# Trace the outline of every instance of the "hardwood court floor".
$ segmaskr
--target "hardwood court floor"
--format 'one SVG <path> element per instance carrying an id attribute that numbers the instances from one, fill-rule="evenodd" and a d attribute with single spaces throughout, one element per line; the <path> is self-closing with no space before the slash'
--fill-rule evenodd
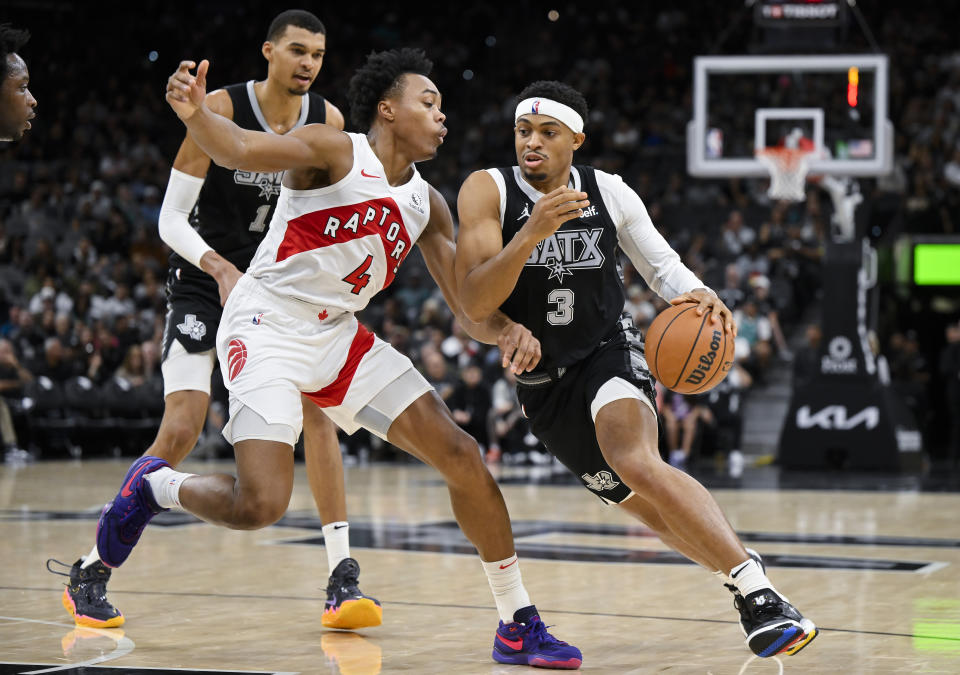
<path id="1" fill-rule="evenodd" d="M 362 565 L 361 588 L 384 602 L 384 625 L 354 634 L 323 630 L 320 623 L 327 574 L 319 527 L 301 464 L 289 515 L 277 526 L 254 532 L 231 532 L 169 513 L 155 519 L 131 559 L 110 581 L 110 597 L 128 619 L 122 630 L 76 629 L 60 605 L 61 579 L 44 570 L 47 556 L 71 562 L 90 548 L 99 507 L 116 491 L 129 461 L 85 461 L 0 468 L 0 663 L 37 665 L 0 665 L 0 672 L 147 673 L 202 670 L 283 673 L 522 673 L 527 669 L 493 663 L 490 655 L 497 618 L 482 569 L 453 524 L 446 492 L 433 472 L 418 465 L 382 465 L 347 469 L 353 552 Z M 779 661 L 752 659 L 738 628 L 730 594 L 702 569 L 679 561 L 640 525 L 576 487 L 508 484 L 503 489 L 513 520 L 527 588 L 555 634 L 584 650 L 584 671 L 596 673 L 960 673 L 960 495 L 952 493 L 774 490 L 714 490 L 735 528 L 767 557 L 773 582 L 823 629 L 806 651 Z M 210 471 L 214 465 L 193 463 L 186 470 Z"/>

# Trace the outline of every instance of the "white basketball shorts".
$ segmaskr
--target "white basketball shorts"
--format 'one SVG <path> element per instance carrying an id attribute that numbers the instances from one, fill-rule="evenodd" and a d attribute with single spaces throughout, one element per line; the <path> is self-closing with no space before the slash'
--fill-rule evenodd
<path id="1" fill-rule="evenodd" d="M 331 420 L 350 435 L 362 426 L 385 438 L 386 429 L 355 419 L 360 411 L 384 390 L 390 388 L 390 410 L 377 409 L 392 421 L 416 399 L 433 388 L 414 368 L 410 360 L 362 326 L 352 313 L 322 309 L 270 292 L 248 275 L 244 275 L 232 291 L 224 308 L 217 337 L 217 352 L 225 384 L 229 391 L 231 420 L 244 405 L 251 408 L 269 424 L 290 425 L 298 438 L 303 425 L 300 393 L 305 394 L 320 406 Z M 223 432 L 228 441 L 234 442 L 229 421 Z"/>
<path id="2" fill-rule="evenodd" d="M 211 388 L 211 377 L 216 361 L 216 352 L 212 349 L 195 353 L 188 353 L 178 340 L 173 340 L 166 357 L 161 364 L 165 398 L 173 393 L 186 390 L 199 391 L 209 395 Z"/>

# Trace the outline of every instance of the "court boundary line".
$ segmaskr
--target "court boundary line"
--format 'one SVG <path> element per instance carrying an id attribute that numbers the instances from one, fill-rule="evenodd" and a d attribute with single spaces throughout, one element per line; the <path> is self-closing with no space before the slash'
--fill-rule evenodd
<path id="1" fill-rule="evenodd" d="M 254 594 L 194 592 L 178 591 L 161 591 L 125 590 L 111 589 L 111 594 L 122 594 L 156 596 L 197 597 L 250 600 L 254 599 L 267 600 L 324 602 L 326 596 L 282 596 Z M 546 608 L 539 611 L 551 614 L 578 615 L 630 619 L 709 623 L 729 625 L 737 625 L 738 621 L 706 618 L 693 618 L 619 613 L 613 612 L 596 612 L 577 610 L 567 610 Z M 819 630 L 829 632 L 900 637 L 960 643 L 960 638 L 921 635 L 906 633 L 836 628 L 829 628 L 818 626 Z M 437 603 L 381 600 L 382 604 L 405 605 L 403 606 L 495 611 L 495 607 L 446 603 Z M 45 588 L 0 586 L 0 591 L 33 592 L 60 592 L 60 590 Z M 43 621 L 36 621 L 40 623 L 54 623 Z"/>

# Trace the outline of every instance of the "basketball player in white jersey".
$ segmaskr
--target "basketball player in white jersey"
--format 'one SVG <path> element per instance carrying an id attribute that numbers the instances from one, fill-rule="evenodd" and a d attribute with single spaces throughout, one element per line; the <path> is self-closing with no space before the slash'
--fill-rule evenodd
<path id="1" fill-rule="evenodd" d="M 674 304 L 697 302 L 697 313 L 709 313 L 714 331 L 727 331 L 732 340 L 736 327 L 728 307 L 684 265 L 654 226 L 640 197 L 617 176 L 573 162 L 574 152 L 583 144 L 587 105 L 581 93 L 559 81 L 538 81 L 525 88 L 516 107 L 514 134 L 517 166 L 474 172 L 463 184 L 458 200 L 460 227 L 456 266 L 463 308 L 475 321 L 499 310 L 530 328 L 541 343 L 543 356 L 537 370 L 517 376 L 518 396 L 535 435 L 598 496 L 645 522 L 671 547 L 715 573 L 731 589 L 748 645 L 757 656 L 794 655 L 817 636 L 817 628 L 772 587 L 757 553 L 745 549 L 712 496 L 693 477 L 666 464 L 659 455 L 655 387 L 645 360 L 642 339 L 628 315 L 622 316 L 625 298 L 618 253 L 622 250 L 655 292 Z"/>
<path id="2" fill-rule="evenodd" d="M 255 171 L 286 171 L 277 207 L 266 239 L 226 302 L 217 341 L 222 373 L 230 393 L 230 420 L 223 433 L 234 446 L 238 475 L 192 475 L 174 471 L 164 460 L 146 456 L 133 463 L 120 493 L 101 515 L 97 546 L 122 561 L 152 516 L 163 508 L 181 507 L 210 522 L 241 529 L 261 528 L 277 521 L 288 507 L 293 477 L 292 447 L 302 426 L 301 392 L 349 434 L 362 426 L 438 469 L 447 482 L 453 509 L 462 530 L 478 550 L 493 591 L 501 623 L 494 640 L 496 660 L 555 668 L 579 668 L 581 652 L 549 634 L 523 586 L 503 497 L 483 463 L 476 442 L 456 425 L 449 411 L 409 359 L 366 330 L 353 315 L 392 280 L 415 242 L 419 244 L 428 268 L 454 313 L 475 338 L 500 345 L 515 371 L 534 367 L 538 349 L 528 330 L 495 312 L 481 324 L 466 321 L 457 301 L 451 215 L 441 195 L 421 178 L 414 164 L 434 157 L 446 133 L 439 91 L 427 76 L 432 66 L 420 50 L 403 49 L 372 54 L 350 82 L 351 120 L 367 134 L 346 134 L 326 125 L 311 125 L 282 136 L 242 129 L 204 105 L 207 60 L 191 76 L 192 62 L 184 62 L 168 83 L 167 100 L 187 126 L 193 140 L 219 165 Z"/>
<path id="3" fill-rule="evenodd" d="M 157 436 L 145 453 L 177 466 L 192 450 L 204 425 L 209 401 L 211 375 L 216 361 L 215 340 L 223 303 L 250 262 L 264 234 L 280 190 L 280 173 L 236 172 L 218 167 L 187 135 L 176 156 L 160 214 L 158 231 L 171 250 L 167 322 L 164 338 L 162 368 L 166 404 Z M 268 64 L 266 80 L 231 85 L 211 93 L 206 100 L 210 110 L 245 127 L 279 135 L 311 123 L 323 122 L 342 130 L 345 120 L 335 105 L 309 90 L 322 66 L 326 48 L 326 28 L 316 16 L 303 10 L 286 10 L 271 21 L 261 51 Z M 330 577 L 321 623 L 328 627 L 352 629 L 381 624 L 382 610 L 379 603 L 357 589 L 359 566 L 350 556 L 342 465 L 335 427 L 314 403 L 304 398 L 304 443 L 308 479 L 321 516 Z M 78 625 L 103 628 L 122 625 L 125 617 L 105 597 L 111 567 L 123 562 L 101 555 L 95 545 L 91 553 L 74 563 L 62 601 Z"/>

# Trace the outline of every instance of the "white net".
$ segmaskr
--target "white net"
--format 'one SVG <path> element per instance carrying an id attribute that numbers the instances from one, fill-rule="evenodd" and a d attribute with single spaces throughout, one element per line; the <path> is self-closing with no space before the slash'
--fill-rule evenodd
<path id="1" fill-rule="evenodd" d="M 803 201 L 806 196 L 805 189 L 806 177 L 809 169 L 808 158 L 811 152 L 805 149 L 782 147 L 768 147 L 757 152 L 757 158 L 767 169 L 770 175 L 770 186 L 767 193 L 772 200 Z"/>

